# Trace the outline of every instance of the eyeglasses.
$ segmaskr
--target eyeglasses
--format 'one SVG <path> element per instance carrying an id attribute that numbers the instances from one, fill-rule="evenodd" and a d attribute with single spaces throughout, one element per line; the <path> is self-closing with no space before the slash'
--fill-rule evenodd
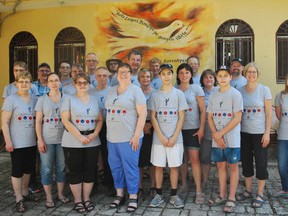
<path id="1" fill-rule="evenodd" d="M 85 61 L 90 62 L 98 62 L 98 60 L 92 59 L 88 59 Z"/>
<path id="2" fill-rule="evenodd" d="M 80 82 L 82 81 L 77 81 L 76 84 L 78 86 L 82 86 L 82 85 L 86 86 L 90 83 L 86 81 Z"/>
<path id="3" fill-rule="evenodd" d="M 23 84 L 30 84 L 32 82 L 28 81 L 19 81 L 16 83 Z"/>
<path id="4" fill-rule="evenodd" d="M 24 72 L 26 70 L 22 69 L 14 69 L 14 72 Z"/>
<path id="5" fill-rule="evenodd" d="M 60 80 L 48 80 L 49 83 L 53 83 L 60 82 Z"/>
<path id="6" fill-rule="evenodd" d="M 39 69 L 39 72 L 46 73 L 50 73 L 50 70 L 46 69 L 45 71 L 45 69 L 41 69 L 40 71 Z"/>
<path id="7" fill-rule="evenodd" d="M 128 71 L 126 71 L 118 72 L 119 75 L 124 75 L 125 74 L 126 75 L 131 73 L 129 69 Z"/>
<path id="8" fill-rule="evenodd" d="M 70 69 L 70 66 L 61 66 L 60 69 Z"/>
<path id="9" fill-rule="evenodd" d="M 102 78 L 107 78 L 109 76 L 106 74 L 97 74 L 96 76 L 99 78 L 104 77 Z"/>

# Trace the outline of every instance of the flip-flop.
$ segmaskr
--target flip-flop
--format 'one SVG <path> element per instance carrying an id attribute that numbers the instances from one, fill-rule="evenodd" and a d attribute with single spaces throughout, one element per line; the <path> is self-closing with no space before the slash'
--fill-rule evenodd
<path id="1" fill-rule="evenodd" d="M 52 200 L 51 202 L 46 200 L 45 207 L 47 208 L 51 208 L 55 207 L 55 204 Z"/>
<path id="2" fill-rule="evenodd" d="M 64 197 L 60 198 L 59 197 L 56 199 L 60 201 L 64 204 L 71 202 L 71 201 L 68 197 L 62 196 Z"/>

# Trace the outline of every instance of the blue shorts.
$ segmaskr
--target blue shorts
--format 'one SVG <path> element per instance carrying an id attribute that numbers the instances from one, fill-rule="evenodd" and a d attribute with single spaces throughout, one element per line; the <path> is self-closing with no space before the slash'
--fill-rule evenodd
<path id="1" fill-rule="evenodd" d="M 240 148 L 228 148 L 222 149 L 214 147 L 212 149 L 211 160 L 214 162 L 222 162 L 226 161 L 230 164 L 237 164 L 240 159 Z"/>

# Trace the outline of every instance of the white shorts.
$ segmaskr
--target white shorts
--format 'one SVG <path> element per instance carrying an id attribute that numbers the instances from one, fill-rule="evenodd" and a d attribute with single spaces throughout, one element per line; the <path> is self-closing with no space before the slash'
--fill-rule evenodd
<path id="1" fill-rule="evenodd" d="M 157 144 L 153 144 L 152 146 L 151 153 L 151 162 L 154 166 L 161 167 L 166 167 L 166 163 L 168 162 L 168 167 L 179 167 L 183 162 L 183 153 L 184 149 L 183 147 L 183 143 L 177 143 L 172 147 L 165 147 L 161 144 L 162 145 Z"/>

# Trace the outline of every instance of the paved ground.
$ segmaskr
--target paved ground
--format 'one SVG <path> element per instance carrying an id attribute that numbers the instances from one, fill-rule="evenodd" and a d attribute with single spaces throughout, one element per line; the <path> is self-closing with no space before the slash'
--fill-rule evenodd
<path id="1" fill-rule="evenodd" d="M 156 216 L 160 215 L 167 216 L 185 215 L 196 216 L 216 216 L 225 215 L 222 210 L 224 206 L 211 207 L 206 204 L 198 205 L 193 203 L 195 195 L 195 185 L 190 183 L 188 192 L 181 195 L 185 200 L 185 207 L 182 209 L 174 209 L 168 202 L 161 204 L 161 206 L 157 208 L 152 208 L 148 207 L 150 200 L 148 180 L 145 180 L 144 187 L 144 195 L 141 197 L 139 207 L 133 215 L 139 215 Z M 270 195 L 274 190 L 280 187 L 280 180 L 276 164 L 271 163 L 269 166 L 269 173 L 270 177 L 268 181 L 265 189 L 267 200 L 262 209 L 255 209 L 251 207 L 251 199 L 237 204 L 236 212 L 229 215 L 288 215 L 288 199 L 282 199 L 274 198 Z M 10 156 L 6 153 L 0 153 L 0 215 L 20 215 L 15 210 L 15 201 L 11 187 L 10 180 Z M 80 215 L 73 210 L 73 203 L 63 204 L 58 201 L 55 208 L 49 209 L 45 209 L 45 196 L 42 189 L 42 191 L 36 195 L 40 197 L 39 203 L 27 202 L 28 210 L 24 215 Z M 126 207 L 124 206 L 117 210 L 109 209 L 109 204 L 114 198 L 105 196 L 105 187 L 100 184 L 96 193 L 92 196 L 92 200 L 96 205 L 95 210 L 86 215 L 106 215 L 114 216 L 131 215 L 125 212 Z M 207 190 L 205 193 L 207 201 L 212 195 L 217 196 L 218 184 L 217 174 L 213 165 L 210 175 L 211 181 Z M 164 191 L 164 197 L 167 202 L 169 198 L 169 185 L 168 180 L 166 177 L 163 189 Z M 243 184 L 243 179 L 241 179 L 238 191 L 242 191 L 244 187 Z M 66 187 L 66 194 L 71 198 L 73 198 L 68 187 Z M 56 197 L 55 188 L 54 189 L 54 197 Z M 190 177 L 188 182 L 192 182 L 191 177 Z"/>

